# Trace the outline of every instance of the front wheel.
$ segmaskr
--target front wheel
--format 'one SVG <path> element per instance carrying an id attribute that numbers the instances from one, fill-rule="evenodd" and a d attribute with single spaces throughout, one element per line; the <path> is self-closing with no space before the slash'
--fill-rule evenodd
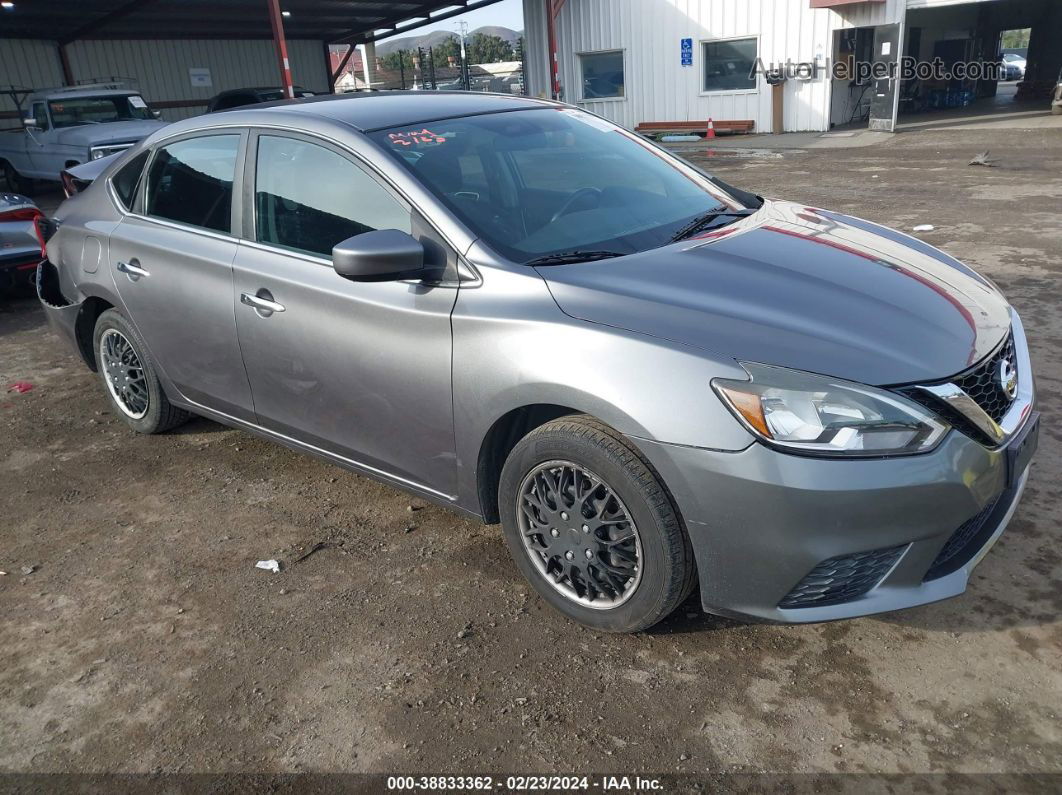
<path id="1" fill-rule="evenodd" d="M 31 191 L 32 187 L 32 181 L 21 176 L 14 167 L 13 165 L 5 161 L 2 165 L 2 171 L 8 189 L 14 193 L 21 194 L 25 194 Z"/>
<path id="2" fill-rule="evenodd" d="M 518 567 L 545 600 L 569 618 L 599 631 L 633 632 L 649 628 L 670 614 L 691 592 L 695 579 L 695 566 L 689 541 L 670 496 L 650 464 L 622 435 L 591 417 L 580 415 L 558 419 L 535 430 L 518 442 L 503 467 L 499 495 L 504 536 Z"/>
<path id="3" fill-rule="evenodd" d="M 97 368 L 112 406 L 119 417 L 133 430 L 145 434 L 161 433 L 182 424 L 190 417 L 189 413 L 171 405 L 163 390 L 153 364 L 139 335 L 129 321 L 116 310 L 112 309 L 102 312 L 97 321 L 93 337 Z"/>

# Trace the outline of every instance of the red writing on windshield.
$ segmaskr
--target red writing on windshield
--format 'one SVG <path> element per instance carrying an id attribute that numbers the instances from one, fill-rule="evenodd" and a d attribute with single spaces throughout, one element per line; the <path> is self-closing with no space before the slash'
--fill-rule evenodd
<path id="1" fill-rule="evenodd" d="M 395 133 L 390 133 L 388 137 L 393 145 L 409 146 L 420 143 L 422 144 L 435 143 L 441 144 L 446 142 L 447 139 L 438 135 L 426 128 L 422 129 Z"/>

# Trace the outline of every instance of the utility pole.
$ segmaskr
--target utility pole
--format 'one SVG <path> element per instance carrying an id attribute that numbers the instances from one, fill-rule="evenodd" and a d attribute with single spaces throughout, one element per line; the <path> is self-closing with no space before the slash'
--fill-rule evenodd
<path id="1" fill-rule="evenodd" d="M 460 37 L 460 49 L 462 78 L 463 86 L 465 91 L 470 91 L 470 78 L 466 53 L 466 40 L 468 29 L 468 24 L 466 20 L 461 20 L 456 23 Z"/>

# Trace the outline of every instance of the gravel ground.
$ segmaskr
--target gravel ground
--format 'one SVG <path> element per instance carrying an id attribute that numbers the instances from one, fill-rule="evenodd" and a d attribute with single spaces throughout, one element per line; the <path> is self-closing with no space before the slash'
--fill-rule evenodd
<path id="1" fill-rule="evenodd" d="M 1062 135 L 1042 132 L 910 132 L 874 148 L 785 152 L 784 156 L 692 155 L 734 184 L 898 226 L 936 225 L 924 238 L 996 279 L 1021 312 L 1030 335 L 1045 420 L 1035 471 L 1016 519 L 958 599 L 897 614 L 817 626 L 743 625 L 699 613 L 696 596 L 655 631 L 634 636 L 600 635 L 571 624 L 547 608 L 519 578 L 496 527 L 484 527 L 392 489 L 209 421 L 198 420 L 167 436 L 136 437 L 110 414 L 98 381 L 49 332 L 34 299 L 0 301 L 0 390 L 16 380 L 32 382 L 33 391 L 0 393 L 0 706 L 0 772 L 258 772 L 327 771 L 465 773 L 492 771 L 633 773 L 921 771 L 1062 773 L 1062 575 L 1059 548 L 1062 380 Z M 1000 159 L 995 169 L 966 166 L 984 148 Z M 276 557 L 285 565 L 279 576 L 254 569 L 255 560 Z"/>

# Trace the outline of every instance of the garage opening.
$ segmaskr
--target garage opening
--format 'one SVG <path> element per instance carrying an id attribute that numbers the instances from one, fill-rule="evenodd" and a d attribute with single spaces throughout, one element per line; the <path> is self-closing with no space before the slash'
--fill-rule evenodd
<path id="1" fill-rule="evenodd" d="M 901 80 L 898 104 L 898 129 L 944 126 L 980 121 L 1006 123 L 1050 113 L 1050 102 L 1062 65 L 1062 43 L 1057 34 L 1062 28 L 1062 4 L 1049 0 L 998 0 L 908 9 L 902 53 L 925 67 L 921 74 Z"/>

